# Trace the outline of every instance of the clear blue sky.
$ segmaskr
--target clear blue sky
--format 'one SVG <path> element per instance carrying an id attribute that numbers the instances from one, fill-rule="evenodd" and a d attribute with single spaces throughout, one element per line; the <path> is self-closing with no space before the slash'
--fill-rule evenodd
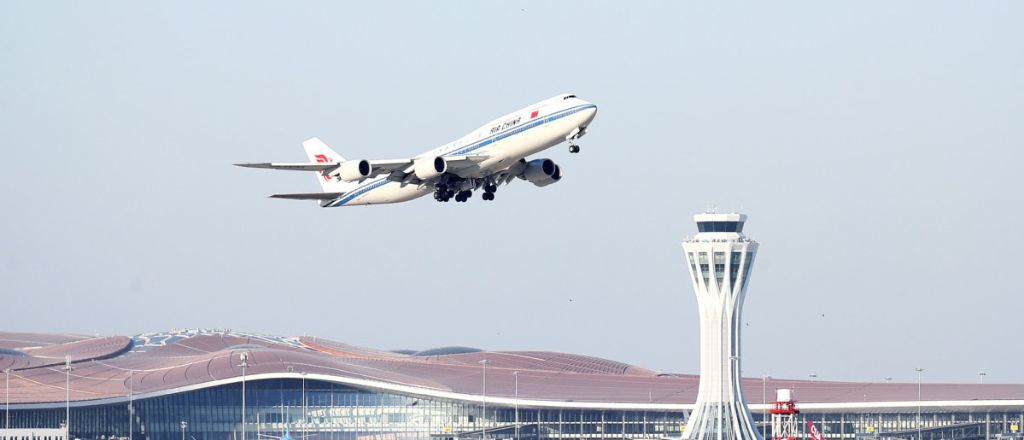
<path id="1" fill-rule="evenodd" d="M 762 244 L 745 308 L 745 374 L 844 380 L 915 380 L 914 367 L 926 367 L 926 381 L 975 381 L 978 370 L 989 372 L 987 382 L 1022 382 L 1022 199 L 1020 172 L 1024 134 L 1024 3 L 1008 1 L 802 2 L 166 2 L 25 2 L 0 3 L 0 182 L 4 191 L 0 230 L 0 283 L 4 330 L 128 335 L 179 327 L 212 327 L 285 335 L 309 334 L 366 346 L 395 349 L 463 345 L 492 349 L 537 349 L 586 353 L 676 372 L 698 371 L 697 311 L 679 242 L 696 230 L 689 216 L 711 205 L 749 213 L 748 234 Z M 448 141 L 507 111 L 564 91 L 576 92 L 601 108 L 577 156 L 560 147 L 544 154 L 563 165 L 566 179 L 543 190 L 521 182 L 501 190 L 495 203 L 439 204 L 428 197 L 404 205 L 326 209 L 307 203 L 264 199 L 270 192 L 308 192 L 319 187 L 305 174 L 232 168 L 231 162 L 304 159 L 299 142 L 317 135 L 350 158 L 406 157 Z"/>

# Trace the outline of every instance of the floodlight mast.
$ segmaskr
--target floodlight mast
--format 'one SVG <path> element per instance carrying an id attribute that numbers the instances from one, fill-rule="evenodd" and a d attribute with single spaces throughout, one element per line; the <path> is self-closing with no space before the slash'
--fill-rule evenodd
<path id="1" fill-rule="evenodd" d="M 239 368 L 240 366 L 242 373 L 242 392 L 241 401 L 242 405 L 241 412 L 241 440 L 246 440 L 246 370 L 248 367 L 249 352 L 243 352 L 239 354 L 240 362 Z"/>

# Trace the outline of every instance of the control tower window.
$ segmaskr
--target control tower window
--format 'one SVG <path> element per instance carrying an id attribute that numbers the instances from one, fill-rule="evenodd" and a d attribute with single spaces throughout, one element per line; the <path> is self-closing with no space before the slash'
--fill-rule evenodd
<path id="1" fill-rule="evenodd" d="M 743 288 L 745 289 L 747 285 L 749 279 L 750 269 L 753 264 L 754 255 L 755 254 L 751 253 L 747 255 L 746 264 L 744 269 L 743 280 Z"/>
<path id="2" fill-rule="evenodd" d="M 732 284 L 735 285 L 739 273 L 739 269 L 741 264 L 742 252 L 734 252 L 731 254 L 730 271 L 730 279 Z"/>
<path id="3" fill-rule="evenodd" d="M 743 222 L 729 221 L 707 221 L 703 222 L 698 222 L 698 232 L 742 232 L 743 226 Z"/>
<path id="4" fill-rule="evenodd" d="M 702 251 L 699 255 L 699 260 L 701 272 L 705 286 L 709 284 L 709 277 L 710 273 L 709 270 L 708 253 Z"/>
<path id="5" fill-rule="evenodd" d="M 715 275 L 717 284 L 721 290 L 723 287 L 723 282 L 725 273 L 725 269 L 726 257 L 724 252 L 714 252 Z M 726 288 L 722 290 L 728 290 L 727 286 Z"/>

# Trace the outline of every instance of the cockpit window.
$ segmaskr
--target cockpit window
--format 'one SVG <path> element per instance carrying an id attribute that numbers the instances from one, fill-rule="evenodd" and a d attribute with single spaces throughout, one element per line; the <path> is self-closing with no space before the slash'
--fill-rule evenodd
<path id="1" fill-rule="evenodd" d="M 566 100 L 572 98 L 576 98 L 576 95 L 568 95 L 564 97 L 563 96 L 563 100 Z"/>

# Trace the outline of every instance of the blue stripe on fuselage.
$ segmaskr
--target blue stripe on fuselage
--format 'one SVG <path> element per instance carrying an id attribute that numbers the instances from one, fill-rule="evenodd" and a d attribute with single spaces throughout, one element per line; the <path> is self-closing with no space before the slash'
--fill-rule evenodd
<path id="1" fill-rule="evenodd" d="M 546 124 L 587 109 L 596 108 L 595 104 L 586 104 L 563 110 L 527 123 L 521 126 L 509 129 L 463 147 L 441 155 L 441 157 L 462 155 L 482 148 L 486 146 L 524 132 L 530 129 Z M 335 207 L 340 206 L 368 192 L 381 187 L 391 182 L 385 177 L 368 182 L 348 193 L 325 207 Z"/>

